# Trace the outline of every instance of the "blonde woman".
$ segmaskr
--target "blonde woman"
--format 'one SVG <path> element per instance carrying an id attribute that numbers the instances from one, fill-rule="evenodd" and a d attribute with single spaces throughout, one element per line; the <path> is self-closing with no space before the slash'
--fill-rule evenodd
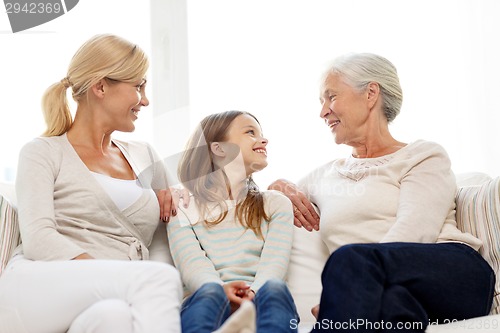
<path id="1" fill-rule="evenodd" d="M 182 292 L 179 274 L 172 266 L 163 263 L 147 261 L 153 236 L 160 223 L 160 209 L 153 185 L 165 185 L 165 170 L 151 147 L 143 143 L 118 141 L 111 136 L 115 131 L 130 132 L 135 128 L 134 122 L 149 103 L 145 93 L 148 59 L 139 47 L 119 37 L 111 35 L 98 35 L 85 42 L 73 57 L 66 78 L 48 88 L 42 101 L 48 129 L 44 135 L 26 144 L 20 154 L 16 185 L 22 243 L 0 279 L 0 319 L 2 332 L 56 333 L 111 332 L 180 332 L 179 310 Z M 69 88 L 78 106 L 73 120 L 65 97 Z"/>
<path id="2" fill-rule="evenodd" d="M 252 332 L 255 328 L 255 310 L 257 332 L 292 332 L 290 322 L 297 319 L 295 304 L 284 281 L 290 256 L 293 226 L 292 206 L 289 200 L 277 191 L 260 192 L 252 178 L 253 173 L 267 167 L 267 140 L 263 136 L 259 121 L 248 112 L 230 111 L 211 115 L 202 120 L 199 128 L 192 136 L 180 161 L 178 175 L 183 184 L 192 194 L 194 199 L 188 208 L 181 207 L 178 215 L 167 226 L 170 246 L 173 258 L 187 289 L 189 296 L 183 303 L 181 317 L 183 333 L 196 332 L 211 332 L 217 328 L 221 332 Z"/>

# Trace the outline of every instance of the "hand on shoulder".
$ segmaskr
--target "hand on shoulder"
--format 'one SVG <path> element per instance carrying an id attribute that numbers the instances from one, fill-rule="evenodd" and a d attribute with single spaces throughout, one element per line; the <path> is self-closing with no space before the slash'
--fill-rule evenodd
<path id="1" fill-rule="evenodd" d="M 304 227 L 307 231 L 319 230 L 319 222 L 320 218 L 309 199 L 307 197 L 295 184 L 284 179 L 278 179 L 267 188 L 270 190 L 275 190 L 279 191 L 289 198 L 293 205 L 294 217 L 294 224 L 298 227 Z"/>

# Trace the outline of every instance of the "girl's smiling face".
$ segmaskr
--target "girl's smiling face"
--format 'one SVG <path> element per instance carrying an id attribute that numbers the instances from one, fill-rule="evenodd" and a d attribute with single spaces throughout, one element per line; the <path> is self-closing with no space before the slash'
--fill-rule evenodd
<path id="1" fill-rule="evenodd" d="M 241 156 L 243 161 L 247 177 L 254 172 L 264 169 L 267 165 L 267 152 L 266 148 L 268 141 L 267 139 L 263 137 L 262 130 L 259 124 L 255 118 L 247 114 L 242 114 L 235 118 L 231 123 L 226 133 L 225 142 L 237 145 L 239 147 Z"/>

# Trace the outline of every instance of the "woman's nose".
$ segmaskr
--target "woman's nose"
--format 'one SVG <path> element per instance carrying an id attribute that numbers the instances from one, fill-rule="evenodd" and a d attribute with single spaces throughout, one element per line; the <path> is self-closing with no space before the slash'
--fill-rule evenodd
<path id="1" fill-rule="evenodd" d="M 322 105 L 322 107 L 320 113 L 320 117 L 323 118 L 324 118 L 331 113 L 330 105 L 325 101 Z"/>
<path id="2" fill-rule="evenodd" d="M 149 104 L 149 100 L 146 95 L 145 93 L 143 94 L 141 94 L 141 98 L 140 103 L 142 106 L 148 106 Z"/>

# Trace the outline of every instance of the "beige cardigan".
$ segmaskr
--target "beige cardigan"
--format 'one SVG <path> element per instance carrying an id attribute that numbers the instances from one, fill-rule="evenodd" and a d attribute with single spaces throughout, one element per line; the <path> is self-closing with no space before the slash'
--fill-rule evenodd
<path id="1" fill-rule="evenodd" d="M 38 138 L 26 144 L 21 151 L 19 160 L 16 187 L 22 243 L 16 250 L 15 254 L 23 253 L 26 258 L 34 260 L 69 260 L 85 252 L 98 259 L 149 259 L 148 247 L 159 222 L 159 208 L 156 196 L 152 189 L 165 188 L 167 176 L 163 164 L 151 147 L 144 143 L 113 141 L 121 150 L 133 169 L 144 189 L 142 196 L 133 204 L 123 211 L 119 210 L 105 191 L 94 178 L 64 135 L 59 136 Z"/>

